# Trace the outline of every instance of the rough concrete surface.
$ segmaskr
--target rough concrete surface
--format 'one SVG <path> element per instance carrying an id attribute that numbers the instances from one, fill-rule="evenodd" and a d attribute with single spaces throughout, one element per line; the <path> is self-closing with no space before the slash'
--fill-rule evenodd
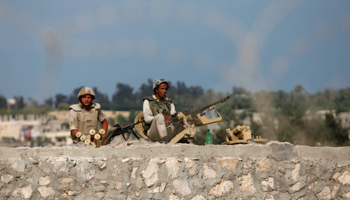
<path id="1" fill-rule="evenodd" d="M 0 148 L 0 199 L 124 199 L 128 200 L 137 199 L 189 199 L 193 200 L 216 199 L 350 199 L 350 147 L 318 147 L 296 146 L 286 143 L 271 142 L 265 145 L 254 144 L 229 146 L 225 145 L 198 146 L 185 144 L 167 145 L 155 143 L 144 143 L 134 142 L 95 148 L 82 146 L 26 148 Z"/>

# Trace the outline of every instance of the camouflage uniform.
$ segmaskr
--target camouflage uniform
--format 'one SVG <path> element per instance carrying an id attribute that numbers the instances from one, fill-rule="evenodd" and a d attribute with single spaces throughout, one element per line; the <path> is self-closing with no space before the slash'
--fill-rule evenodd
<path id="1" fill-rule="evenodd" d="M 83 135 L 88 135 L 90 130 L 93 129 L 97 132 L 98 132 L 98 121 L 102 123 L 106 118 L 104 114 L 102 113 L 100 104 L 96 103 L 91 103 L 91 105 L 90 110 L 86 110 L 82 104 L 83 103 L 77 103 L 79 104 L 74 104 L 69 107 L 70 111 L 69 112 L 69 120 L 70 130 L 76 130 L 80 131 Z M 81 96 L 83 95 L 90 94 L 92 98 L 92 100 L 95 99 L 95 95 L 93 91 L 89 88 L 85 87 L 80 90 L 80 91 L 77 97 L 80 101 Z M 79 138 L 78 138 L 72 134 L 71 135 L 72 140 L 75 145 L 78 141 L 79 143 Z"/>

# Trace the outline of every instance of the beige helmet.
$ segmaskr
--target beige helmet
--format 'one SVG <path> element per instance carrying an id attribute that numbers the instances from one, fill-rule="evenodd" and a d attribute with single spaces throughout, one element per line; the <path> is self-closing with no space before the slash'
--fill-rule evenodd
<path id="1" fill-rule="evenodd" d="M 91 95 L 93 101 L 95 98 L 95 94 L 91 88 L 87 87 L 83 87 L 79 92 L 77 98 L 78 99 L 80 100 L 81 96 L 88 94 Z"/>
<path id="2" fill-rule="evenodd" d="M 169 87 L 169 83 L 163 78 L 159 78 L 155 80 L 153 84 L 153 90 L 154 92 L 157 87 L 158 89 L 158 86 L 162 83 L 166 83 L 167 85 L 167 90 Z"/>

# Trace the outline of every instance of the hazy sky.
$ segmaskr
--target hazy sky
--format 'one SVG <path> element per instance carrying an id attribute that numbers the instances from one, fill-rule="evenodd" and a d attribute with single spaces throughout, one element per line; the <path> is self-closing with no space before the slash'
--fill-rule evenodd
<path id="1" fill-rule="evenodd" d="M 345 88 L 350 86 L 350 0 L 315 0 L 305 1 L 289 0 L 265 1 L 247 0 L 241 1 L 223 0 L 211 1 L 207 0 L 185 1 L 148 0 L 90 1 L 85 0 L 37 1 L 14 0 L 8 1 L 0 0 L 0 93 L 8 98 L 21 95 L 39 100 L 45 99 L 57 93 L 70 94 L 74 88 L 81 86 L 97 87 L 101 92 L 111 95 L 115 92 L 117 82 L 129 84 L 136 89 L 149 78 L 154 79 L 162 77 L 173 82 L 183 81 L 189 86 L 201 86 L 205 89 L 213 89 L 217 91 L 231 91 L 233 86 L 240 86 L 252 91 L 263 89 L 272 91 L 281 90 L 289 91 L 299 84 L 303 85 L 308 91 L 313 93 L 326 88 Z"/>

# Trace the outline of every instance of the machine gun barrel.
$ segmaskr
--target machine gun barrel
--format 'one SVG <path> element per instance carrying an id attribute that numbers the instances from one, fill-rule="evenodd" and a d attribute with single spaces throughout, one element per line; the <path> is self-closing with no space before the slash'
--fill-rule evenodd
<path id="1" fill-rule="evenodd" d="M 220 99 L 220 100 L 206 106 L 197 108 L 192 108 L 192 107 L 184 111 L 183 112 L 184 115 L 189 115 L 193 116 L 193 117 L 199 113 L 200 113 L 201 117 L 203 114 L 202 112 L 207 109 L 217 104 L 222 103 L 229 99 L 230 97 L 228 96 L 226 97 L 224 97 Z"/>

